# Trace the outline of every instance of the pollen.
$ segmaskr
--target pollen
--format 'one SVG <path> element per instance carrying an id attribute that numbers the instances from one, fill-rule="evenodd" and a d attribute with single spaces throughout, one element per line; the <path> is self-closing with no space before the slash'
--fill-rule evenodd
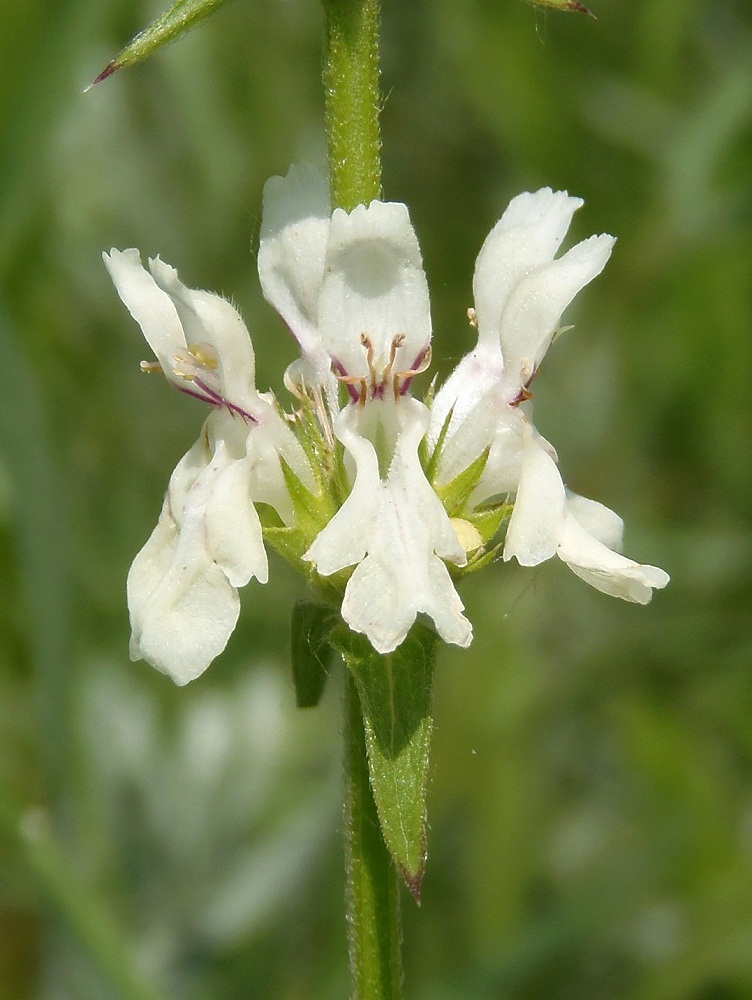
<path id="1" fill-rule="evenodd" d="M 218 367 L 218 356 L 216 350 L 213 345 L 207 342 L 202 342 L 188 347 L 188 352 L 197 362 L 201 366 L 212 371 L 216 371 Z"/>

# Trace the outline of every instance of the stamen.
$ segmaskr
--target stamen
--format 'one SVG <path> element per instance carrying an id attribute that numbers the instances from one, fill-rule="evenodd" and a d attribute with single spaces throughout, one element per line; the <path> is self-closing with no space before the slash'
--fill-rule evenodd
<path id="1" fill-rule="evenodd" d="M 297 383 L 293 381 L 289 375 L 288 369 L 286 369 L 283 376 L 283 382 L 285 387 L 293 396 L 302 401 L 306 399 L 307 395 L 304 384 L 299 387 Z"/>
<path id="2" fill-rule="evenodd" d="M 195 364 L 192 356 L 182 352 L 173 356 L 173 373 L 187 381 L 194 381 L 197 373 Z"/>
<path id="3" fill-rule="evenodd" d="M 159 373 L 163 373 L 162 365 L 158 362 L 140 361 L 140 367 L 141 371 L 148 374 Z"/>
<path id="4" fill-rule="evenodd" d="M 200 342 L 200 343 L 188 346 L 188 353 L 203 367 L 212 371 L 216 371 L 218 367 L 218 356 L 216 350 L 213 345 L 207 342 Z"/>
<path id="5" fill-rule="evenodd" d="M 396 400 L 406 391 L 412 378 L 426 370 L 430 363 L 431 357 L 430 345 L 416 358 L 417 366 L 404 371 L 393 371 L 399 349 L 403 346 L 407 338 L 406 333 L 399 333 L 394 336 L 391 342 L 388 361 L 382 371 L 377 371 L 375 365 L 376 354 L 372 341 L 366 332 L 360 334 L 360 343 L 365 348 L 368 376 L 347 374 L 339 362 L 332 362 L 332 368 L 339 381 L 348 387 L 353 402 L 364 403 L 369 395 L 374 399 L 384 398 L 386 388 L 390 385 Z M 400 385 L 400 380 L 405 380 L 404 385 Z"/>
<path id="6" fill-rule="evenodd" d="M 396 357 L 397 351 L 404 342 L 406 338 L 405 333 L 400 333 L 393 338 L 390 351 L 389 361 L 384 370 L 381 381 L 383 386 L 390 377 L 391 373 Z"/>
<path id="7" fill-rule="evenodd" d="M 477 315 L 476 311 L 473 307 L 467 308 L 467 315 L 469 322 L 472 327 L 477 328 L 478 326 Z"/>
<path id="8" fill-rule="evenodd" d="M 365 332 L 360 335 L 361 344 L 365 347 L 367 363 L 372 384 L 375 384 L 377 380 L 376 372 L 374 366 L 374 351 L 373 344 L 368 336 Z"/>
<path id="9" fill-rule="evenodd" d="M 516 396 L 509 405 L 515 407 L 533 398 L 534 395 L 527 386 L 522 386 Z"/>

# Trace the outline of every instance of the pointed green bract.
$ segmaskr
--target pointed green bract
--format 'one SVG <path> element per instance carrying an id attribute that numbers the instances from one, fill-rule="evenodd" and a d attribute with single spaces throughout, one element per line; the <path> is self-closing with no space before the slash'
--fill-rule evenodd
<path id="1" fill-rule="evenodd" d="M 432 630 L 417 622 L 402 645 L 391 654 L 381 655 L 375 652 L 366 638 L 352 633 L 343 626 L 335 629 L 329 641 L 342 655 L 355 680 L 362 708 L 370 778 L 384 841 L 413 895 L 419 900 L 426 856 L 426 797 L 432 723 L 431 710 L 432 687 L 437 638 Z"/>
<path id="2" fill-rule="evenodd" d="M 299 602 L 294 607 L 291 619 L 291 661 L 296 694 L 296 701 L 299 708 L 315 707 L 321 698 L 326 683 L 332 650 L 328 643 L 329 634 L 340 617 L 329 607 L 309 602 Z"/>
<path id="3" fill-rule="evenodd" d="M 90 87 L 102 81 L 120 69 L 127 68 L 143 60 L 170 42 L 184 34 L 201 21 L 225 4 L 228 0 L 178 0 L 171 8 L 154 21 L 134 38 L 108 65 L 96 78 Z"/>
<path id="4" fill-rule="evenodd" d="M 488 461 L 489 449 L 487 449 L 453 480 L 445 486 L 435 486 L 436 491 L 450 517 L 461 516 L 465 505 L 479 481 Z"/>

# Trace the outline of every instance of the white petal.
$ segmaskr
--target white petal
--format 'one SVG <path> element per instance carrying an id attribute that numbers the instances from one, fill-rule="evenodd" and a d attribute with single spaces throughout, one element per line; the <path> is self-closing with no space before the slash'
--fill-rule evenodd
<path id="1" fill-rule="evenodd" d="M 588 533 L 608 548 L 620 552 L 622 548 L 624 525 L 623 521 L 619 515 L 601 503 L 586 498 L 567 490 L 566 509 Z"/>
<path id="2" fill-rule="evenodd" d="M 511 291 L 501 318 L 500 337 L 505 366 L 510 379 L 519 375 L 519 384 L 525 384 L 538 366 L 550 344 L 562 313 L 580 289 L 600 273 L 608 259 L 615 241 L 610 235 L 593 236 L 577 245 L 559 259 L 543 265 L 521 278 Z"/>
<path id="3" fill-rule="evenodd" d="M 554 192 L 548 187 L 533 193 L 524 193 L 513 199 L 501 218 L 484 242 L 477 260 L 474 279 L 474 296 L 480 336 L 484 340 L 493 340 L 498 338 L 502 312 L 511 289 L 530 270 L 552 259 L 567 231 L 573 214 L 583 203 L 581 199 L 568 196 L 567 192 Z"/>
<path id="4" fill-rule="evenodd" d="M 428 290 L 417 240 L 404 204 L 373 201 L 369 206 L 358 206 L 350 215 L 339 209 L 332 216 L 325 274 L 319 306 L 319 324 L 324 344 L 331 357 L 337 359 L 347 373 L 368 378 L 371 374 L 361 336 L 366 334 L 374 350 L 373 366 L 379 378 L 387 366 L 395 337 L 403 334 L 404 340 L 394 359 L 393 372 L 405 372 L 424 356 L 430 342 L 431 328 Z"/>
<path id="5" fill-rule="evenodd" d="M 109 254 L 103 252 L 103 260 L 120 298 L 141 328 L 144 336 L 161 364 L 167 377 L 172 373 L 175 354 L 186 349 L 186 342 L 182 326 L 174 304 L 170 297 L 158 287 L 152 277 L 142 266 L 138 249 L 120 251 L 113 248 Z"/>
<path id="6" fill-rule="evenodd" d="M 513 494 L 517 489 L 521 476 L 523 443 L 527 426 L 527 422 L 519 407 L 504 406 L 497 408 L 498 412 L 495 422 L 494 433 L 486 466 L 477 485 L 470 498 L 470 506 L 476 506 L 493 497 Z"/>
<path id="7" fill-rule="evenodd" d="M 634 603 L 645 604 L 651 600 L 653 589 L 662 589 L 669 581 L 669 575 L 655 566 L 639 564 L 609 549 L 585 530 L 572 515 L 568 514 L 565 519 L 558 555 L 576 575 L 595 588 L 605 593 Z"/>
<path id="8" fill-rule="evenodd" d="M 316 538 L 303 558 L 313 563 L 321 575 L 328 576 L 364 559 L 373 527 L 379 515 L 381 483 L 376 452 L 371 442 L 360 436 L 353 425 L 357 415 L 353 406 L 348 406 L 340 413 L 335 421 L 335 431 L 355 461 L 357 471 L 352 491 L 342 507 Z"/>
<path id="9" fill-rule="evenodd" d="M 469 355 L 464 358 L 438 393 L 431 409 L 431 425 L 429 431 L 429 443 L 435 447 L 449 412 L 452 414 L 441 450 L 437 478 L 439 485 L 447 485 L 478 458 L 484 450 L 492 446 L 498 434 L 499 422 L 506 420 L 510 409 L 501 391 L 501 357 L 498 346 L 481 344 Z"/>
<path id="10" fill-rule="evenodd" d="M 504 551 L 505 561 L 515 556 L 522 565 L 534 566 L 556 554 L 563 527 L 565 500 L 565 489 L 556 463 L 546 447 L 547 443 L 535 433 L 532 428 L 528 428 L 523 438 L 521 474 L 514 506 L 507 533 Z"/>
<path id="11" fill-rule="evenodd" d="M 180 281 L 176 270 L 158 257 L 149 261 L 150 270 L 156 285 L 170 296 L 181 322 L 186 343 L 190 346 L 208 343 L 216 350 L 219 377 L 223 388 L 223 396 L 238 405 L 252 405 L 256 397 L 255 386 L 255 359 L 250 337 L 244 322 L 234 307 L 220 296 L 206 291 L 189 289 Z"/>
<path id="12" fill-rule="evenodd" d="M 135 658 L 143 658 L 182 685 L 200 675 L 223 649 L 236 623 L 239 611 L 237 592 L 210 554 L 205 527 L 205 505 L 215 477 L 208 466 L 198 476 L 186 494 L 180 530 L 172 513 L 174 499 L 168 495 L 158 526 L 134 562 L 128 580 L 128 593 L 132 630 L 131 655 Z"/>
<path id="13" fill-rule="evenodd" d="M 421 470 L 417 450 L 429 420 L 425 406 L 408 397 L 396 401 L 388 400 L 370 402 L 369 408 L 383 408 L 385 423 L 391 418 L 386 412 L 390 407 L 398 412 L 399 428 L 394 454 L 385 479 L 380 479 L 377 454 L 373 443 L 359 434 L 359 407 L 351 406 L 341 413 L 334 428 L 356 462 L 356 478 L 353 491 L 341 510 L 320 534 L 306 555 L 324 576 L 355 562 L 359 563 L 347 585 L 342 607 L 343 618 L 354 631 L 365 633 L 378 653 L 390 652 L 402 642 L 419 612 L 432 617 L 442 638 L 464 646 L 470 643 L 473 630 L 462 614 L 462 604 L 440 555 L 463 565 L 467 558 L 449 519 Z"/>
<path id="14" fill-rule="evenodd" d="M 323 279 L 325 258 L 330 222 L 329 186 L 327 177 L 308 164 L 292 166 L 286 177 L 272 177 L 265 185 L 258 265 L 259 275 L 264 295 L 285 321 L 299 344 L 304 355 L 318 371 L 319 381 L 325 380 L 329 371 L 329 359 L 322 351 L 318 325 L 318 299 Z"/>
<path id="15" fill-rule="evenodd" d="M 181 686 L 201 675 L 223 650 L 237 622 L 240 607 L 237 591 L 231 586 L 222 570 L 202 552 L 195 550 L 190 565 L 185 567 L 180 577 L 168 576 L 146 609 L 138 625 L 132 621 L 133 633 L 130 656 L 134 659 L 144 659 Z M 176 551 L 172 559 L 180 558 Z"/>
<path id="16" fill-rule="evenodd" d="M 139 639 L 142 628 L 142 623 L 151 598 L 170 568 L 179 534 L 179 529 L 171 513 L 169 500 L 166 495 L 157 524 L 149 538 L 135 558 L 129 570 L 127 581 L 127 596 L 132 629 L 131 642 L 131 658 L 135 660 L 141 658 Z"/>
<path id="17" fill-rule="evenodd" d="M 261 583 L 268 582 L 268 565 L 259 518 L 251 501 L 250 481 L 253 461 L 248 458 L 233 460 L 224 441 L 218 441 L 210 468 L 216 474 L 211 490 L 207 497 L 205 515 L 207 549 L 213 560 L 222 569 L 233 587 L 245 586 L 254 576 Z"/>
<path id="18" fill-rule="evenodd" d="M 274 506 L 282 518 L 287 521 L 287 511 L 289 507 L 289 497 L 281 468 L 280 459 L 284 461 L 311 493 L 318 494 L 317 481 L 303 447 L 280 412 L 273 394 L 261 394 L 263 405 L 256 412 L 258 422 L 248 446 L 254 450 L 254 473 L 252 481 L 252 494 L 255 499 Z"/>

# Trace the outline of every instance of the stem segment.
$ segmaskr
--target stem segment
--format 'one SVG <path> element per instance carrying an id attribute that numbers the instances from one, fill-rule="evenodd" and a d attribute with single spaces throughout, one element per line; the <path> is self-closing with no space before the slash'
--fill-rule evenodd
<path id="1" fill-rule="evenodd" d="M 402 994 L 400 901 L 401 881 L 383 839 L 370 782 L 361 706 L 354 680 L 348 669 L 344 699 L 345 777 L 345 841 L 347 912 L 350 961 L 353 987 L 352 1000 L 399 1000 Z M 352 211 L 358 204 L 366 204 L 381 195 L 379 53 L 380 0 L 322 0 L 326 18 L 326 35 L 323 75 L 332 207 Z"/>
<path id="2" fill-rule="evenodd" d="M 332 204 L 349 211 L 380 196 L 381 190 L 380 138 L 379 43 L 380 0 L 322 0 L 326 18 L 326 35 L 323 76 Z"/>
<path id="3" fill-rule="evenodd" d="M 398 1000 L 402 995 L 402 979 L 400 901 L 401 881 L 384 842 L 370 784 L 360 701 L 353 678 L 347 670 L 346 689 L 344 697 L 345 719 L 345 848 L 347 887 L 347 912 L 350 961 L 353 983 L 352 1000 Z"/>

